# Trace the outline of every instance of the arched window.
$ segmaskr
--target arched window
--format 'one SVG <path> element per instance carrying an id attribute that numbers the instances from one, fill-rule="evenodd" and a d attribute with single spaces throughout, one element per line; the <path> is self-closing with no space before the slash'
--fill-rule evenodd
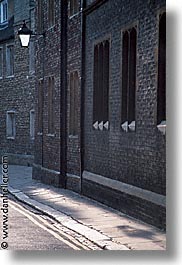
<path id="1" fill-rule="evenodd" d="M 54 132 L 54 92 L 55 84 L 54 77 L 49 77 L 48 86 L 48 132 L 49 134 L 53 134 Z"/>
<path id="2" fill-rule="evenodd" d="M 70 119 L 69 134 L 74 136 L 77 135 L 78 135 L 78 101 L 79 83 L 79 78 L 78 73 L 77 71 L 70 73 Z"/>
<path id="3" fill-rule="evenodd" d="M 55 23 L 55 0 L 49 0 L 48 3 L 48 20 L 49 26 L 53 26 Z"/>
<path id="4" fill-rule="evenodd" d="M 42 0 L 38 0 L 37 9 L 37 21 L 38 19 L 37 28 L 38 32 L 42 33 L 43 25 L 43 2 Z"/>
<path id="5" fill-rule="evenodd" d="M 38 131 L 41 132 L 43 131 L 43 80 L 41 80 L 43 79 L 39 80 L 38 85 Z"/>
<path id="6" fill-rule="evenodd" d="M 74 14 L 78 13 L 79 9 L 79 5 L 78 0 L 70 0 L 69 5 L 69 16 L 73 16 Z"/>
<path id="7" fill-rule="evenodd" d="M 101 124 L 100 129 L 104 128 L 104 124 L 108 122 L 109 120 L 109 72 L 110 50 L 110 44 L 109 40 L 106 40 L 95 45 L 94 50 L 94 68 L 93 99 L 93 124 L 98 123 L 96 124 Z M 98 128 L 94 126 L 95 130 L 96 129 Z"/>
<path id="8" fill-rule="evenodd" d="M 136 58 L 137 36 L 137 32 L 135 27 L 123 32 L 122 47 L 122 90 L 121 111 L 121 122 L 123 130 L 128 131 L 128 127 L 131 131 L 135 130 L 135 105 L 136 83 Z"/>
<path id="9" fill-rule="evenodd" d="M 128 84 L 128 62 L 129 44 L 129 36 L 128 31 L 127 31 L 123 33 L 122 58 L 122 93 L 121 110 L 121 123 L 123 124 L 128 121 Z"/>

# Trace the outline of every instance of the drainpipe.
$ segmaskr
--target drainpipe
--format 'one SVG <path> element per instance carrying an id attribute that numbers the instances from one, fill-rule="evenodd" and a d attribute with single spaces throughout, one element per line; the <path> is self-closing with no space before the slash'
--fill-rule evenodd
<path id="1" fill-rule="evenodd" d="M 61 57 L 60 76 L 60 171 L 59 186 L 62 188 L 66 188 L 66 183 L 67 161 L 67 26 L 68 6 L 67 1 L 61 1 L 61 43 L 60 41 L 61 50 L 60 59 Z"/>
<path id="2" fill-rule="evenodd" d="M 81 115 L 80 120 L 80 173 L 81 191 L 80 191 L 82 195 L 83 191 L 83 180 L 84 162 L 84 86 L 85 80 L 84 76 L 85 66 L 85 17 L 83 13 L 85 7 L 84 3 L 86 2 L 83 0 L 81 0 L 81 107 L 80 105 L 81 109 L 80 114 Z"/>
<path id="3" fill-rule="evenodd" d="M 45 102 L 45 56 L 46 46 L 45 29 L 45 25 L 43 21 L 42 31 L 42 35 L 41 33 L 43 40 L 42 38 L 41 43 L 42 41 L 41 45 L 43 45 L 42 58 L 41 57 L 42 61 L 42 76 L 43 80 L 42 87 L 42 111 L 41 109 L 42 113 L 42 169 L 44 166 L 44 132 L 45 134 L 44 127 L 44 115 L 45 111 L 44 113 L 45 105 L 44 106 Z M 41 174 L 41 181 L 43 177 L 42 171 Z M 40 43 L 40 38 L 39 41 Z"/>

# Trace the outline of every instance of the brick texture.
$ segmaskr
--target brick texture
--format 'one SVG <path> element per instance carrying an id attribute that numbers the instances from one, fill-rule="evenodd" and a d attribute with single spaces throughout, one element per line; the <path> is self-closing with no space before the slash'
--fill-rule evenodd
<path id="1" fill-rule="evenodd" d="M 67 175 L 66 182 L 66 187 L 91 197 L 161 228 L 165 227 L 165 208 L 145 201 L 140 198 L 116 191 L 97 184 L 92 181 L 81 181 L 81 171 L 83 170 L 132 185 L 164 196 L 166 192 L 166 160 L 165 137 L 157 128 L 157 95 L 158 51 L 158 34 L 159 14 L 165 10 L 165 0 L 150 0 L 146 1 L 138 0 L 88 0 L 84 2 L 86 9 L 81 12 L 81 1 L 79 1 L 79 12 L 70 17 L 68 15 L 67 5 L 61 1 L 55 1 L 55 25 L 49 26 L 48 20 L 48 1 L 42 0 L 43 28 L 39 35 L 32 37 L 35 42 L 35 73 L 29 73 L 29 50 L 21 47 L 16 33 L 23 19 L 31 21 L 27 25 L 36 31 L 39 17 L 37 11 L 38 1 L 28 0 L 10 0 L 11 14 L 8 28 L 4 29 L 0 28 L 0 46 L 3 50 L 3 77 L 0 81 L 0 116 L 1 120 L 0 133 L 0 154 L 10 153 L 15 163 L 30 164 L 35 153 L 33 177 L 51 185 L 60 186 L 64 169 Z M 136 132 L 123 132 L 121 128 L 122 64 L 122 31 L 131 28 L 134 24 L 137 28 L 136 117 Z M 109 130 L 100 131 L 93 129 L 93 86 L 94 44 L 110 38 L 110 75 L 109 98 Z M 69 79 L 70 73 L 77 71 L 79 76 L 77 116 L 78 135 L 74 136 L 69 135 L 70 113 L 70 92 Z M 49 102 L 48 91 L 49 77 L 54 77 L 55 83 L 53 111 L 54 124 L 53 133 L 48 134 L 48 110 Z M 14 43 L 15 50 L 14 71 L 14 77 L 6 78 L 5 46 L 10 43 Z M 16 125 L 16 136 L 14 140 L 6 138 L 6 113 L 9 109 L 15 111 Z M 43 80 L 43 133 L 38 130 L 38 85 L 40 80 Z M 35 143 L 30 137 L 30 120 L 29 116 L 31 109 L 35 109 Z M 80 98 L 84 99 L 83 105 Z"/>
<path id="2" fill-rule="evenodd" d="M 0 132 L 0 154 L 2 155 L 6 153 L 9 154 L 9 163 L 30 164 L 33 162 L 34 146 L 34 142 L 30 136 L 30 110 L 34 109 L 35 75 L 29 73 L 29 49 L 23 48 L 21 47 L 20 42 L 16 33 L 24 19 L 28 21 L 30 8 L 28 0 L 19 1 L 13 0 L 15 1 L 9 1 L 9 23 L 7 28 L 0 30 L 0 45 L 3 49 L 3 76 L 0 80 L 0 117 L 1 121 Z M 14 140 L 6 138 L 6 112 L 11 110 L 15 111 L 16 129 L 16 136 Z M 9 44 L 14 44 L 14 77 L 6 77 L 6 46 Z M 12 19 L 15 23 L 13 28 Z M 7 39 L 4 39 L 5 35 Z"/>
<path id="3" fill-rule="evenodd" d="M 48 10 L 47 1 L 43 1 L 43 15 L 45 38 L 41 36 L 36 40 L 36 92 L 38 85 L 38 80 L 44 77 L 43 136 L 36 129 L 35 162 L 33 177 L 40 179 L 44 182 L 59 186 L 58 173 L 62 174 L 61 164 L 66 168 L 67 178 L 67 187 L 76 191 L 81 191 L 86 195 L 106 203 L 111 206 L 140 218 L 159 227 L 165 227 L 165 209 L 152 204 L 133 196 L 129 196 L 123 193 L 119 193 L 89 181 L 81 182 L 80 174 L 82 165 L 82 169 L 102 176 L 123 182 L 164 196 L 166 191 L 165 152 L 165 137 L 157 128 L 157 84 L 158 38 L 158 27 L 159 13 L 165 9 L 165 0 L 136 1 L 132 0 L 98 1 L 86 1 L 87 8 L 84 12 L 84 19 L 82 20 L 81 5 L 78 13 L 67 19 L 65 36 L 63 36 L 61 5 L 62 1 L 55 1 L 55 25 L 50 28 L 48 26 Z M 137 57 L 136 110 L 136 132 L 122 132 L 121 127 L 121 77 L 122 71 L 121 67 L 122 45 L 122 32 L 135 24 L 137 28 Z M 107 38 L 111 40 L 110 51 L 110 76 L 109 99 L 109 118 L 110 126 L 108 131 L 93 130 L 93 72 L 94 44 Z M 78 71 L 80 80 L 78 92 L 78 136 L 69 136 L 70 102 L 70 91 L 69 80 L 70 72 Z M 55 80 L 54 113 L 54 122 L 55 126 L 53 135 L 48 135 L 48 76 L 54 76 Z M 67 45 L 67 65 L 60 60 L 64 59 L 62 55 L 63 42 Z M 66 125 L 60 123 L 64 115 L 61 103 L 66 109 Z M 64 141 L 62 132 L 66 129 L 67 134 L 65 150 L 62 145 Z M 64 165 L 62 159 L 62 151 L 66 153 L 66 160 Z M 63 78 L 62 71 L 67 72 L 67 83 Z M 81 92 L 84 92 L 84 105 L 81 104 Z M 85 35 L 82 35 L 82 21 L 85 25 Z M 38 96 L 37 91 L 35 96 L 36 114 L 37 112 L 37 100 Z M 80 132 L 84 135 L 84 140 L 81 145 Z M 82 76 L 82 62 L 84 66 L 84 76 Z M 66 93 L 65 103 L 61 100 Z M 85 49 L 85 57 L 82 58 L 83 49 Z M 81 78 L 85 80 L 81 88 Z M 84 111 L 84 121 L 80 119 Z M 82 36 L 85 36 L 83 48 Z M 84 152 L 82 159 L 80 151 Z M 36 118 L 36 128 L 38 128 L 37 120 Z M 82 130 L 81 124 L 85 126 Z M 153 213 L 156 213 L 155 219 Z"/>
<path id="4" fill-rule="evenodd" d="M 37 80 L 36 85 L 36 93 L 35 100 L 37 117 L 36 118 L 36 135 L 35 142 L 36 140 L 35 151 L 35 164 L 40 165 L 45 168 L 49 169 L 60 170 L 60 68 L 61 70 L 60 62 L 60 45 L 61 39 L 60 35 L 61 31 L 60 20 L 60 5 L 59 1 L 56 1 L 55 6 L 55 24 L 49 28 L 48 19 L 48 1 L 42 1 L 43 17 L 43 31 L 39 34 L 46 32 L 45 37 L 39 35 L 36 41 L 36 76 Z M 48 131 L 48 91 L 49 77 L 53 76 L 55 80 L 54 93 L 54 108 L 53 106 L 54 125 L 53 134 L 49 135 Z M 43 79 L 43 136 L 38 130 L 38 81 Z M 34 174 L 35 179 L 39 174 L 40 170 Z M 36 12 L 36 26 L 38 23 L 38 17 Z"/>
<path id="5" fill-rule="evenodd" d="M 74 136 L 69 135 L 70 111 L 70 93 L 69 78 L 69 74 L 74 71 L 77 71 L 79 79 L 81 78 L 81 16 L 80 9 L 81 7 L 79 2 L 79 12 L 73 16 L 68 18 L 68 70 L 67 68 L 68 76 L 68 92 L 67 119 L 67 129 L 68 133 L 67 144 L 67 167 L 68 173 L 74 174 L 75 175 L 79 175 L 80 173 L 80 151 L 79 153 L 80 145 L 80 100 L 81 94 L 80 96 L 81 80 L 79 83 L 79 88 L 77 92 L 78 94 L 78 103 L 79 101 L 78 111 L 76 114 L 78 117 L 78 125 L 77 123 L 78 129 L 78 135 Z"/>
<path id="6" fill-rule="evenodd" d="M 165 1 L 126 1 L 108 1 L 86 17 L 86 66 L 85 73 L 86 77 L 85 84 L 85 128 L 84 132 L 85 138 L 85 170 L 124 182 L 161 194 L 165 194 L 166 185 L 165 178 L 165 136 L 160 133 L 157 129 L 156 105 L 157 97 L 157 58 L 158 36 L 158 15 L 160 10 L 165 7 Z M 137 41 L 137 79 L 136 102 L 136 131 L 126 133 L 121 130 L 121 59 L 122 52 L 121 41 L 121 31 L 136 23 L 138 32 Z M 104 38 L 109 35 L 111 39 L 110 62 L 110 86 L 109 111 L 110 131 L 97 131 L 92 129 L 93 87 L 93 43 L 99 39 Z"/>

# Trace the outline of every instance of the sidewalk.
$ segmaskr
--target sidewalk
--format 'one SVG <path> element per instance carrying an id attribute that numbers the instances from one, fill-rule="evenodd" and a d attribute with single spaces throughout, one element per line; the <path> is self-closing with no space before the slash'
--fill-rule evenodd
<path id="1" fill-rule="evenodd" d="M 31 175 L 33 169 L 29 167 L 9 165 L 9 191 L 18 199 L 34 207 L 51 216 L 63 225 L 84 236 L 88 239 L 94 242 L 103 249 L 120 250 L 166 250 L 166 237 L 165 233 L 147 224 L 143 223 L 117 211 L 102 204 L 88 198 L 80 195 L 71 191 L 53 187 L 32 179 Z"/>

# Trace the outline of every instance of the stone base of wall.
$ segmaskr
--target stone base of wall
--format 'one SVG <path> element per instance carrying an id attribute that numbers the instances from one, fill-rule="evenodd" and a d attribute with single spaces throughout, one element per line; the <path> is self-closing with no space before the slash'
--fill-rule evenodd
<path id="1" fill-rule="evenodd" d="M 146 190 L 120 182 L 115 180 L 109 179 L 99 175 L 94 174 L 90 172 L 84 171 L 82 178 L 82 194 L 86 196 L 96 200 L 133 217 L 141 220 L 159 228 L 165 230 L 166 228 L 166 205 L 165 196 Z M 33 164 L 33 179 L 39 180 L 43 183 L 57 187 L 59 187 L 60 172 L 48 169 L 43 167 L 39 165 Z M 80 193 L 81 191 L 81 181 L 80 177 L 75 175 L 67 174 L 67 183 L 66 188 L 74 191 Z"/>
<path id="2" fill-rule="evenodd" d="M 33 168 L 32 177 L 33 179 L 40 180 L 42 183 L 50 185 L 57 187 L 59 187 L 59 183 L 60 173 L 59 171 L 56 171 L 48 169 L 36 164 L 33 164 Z"/>
<path id="3" fill-rule="evenodd" d="M 157 227 L 161 229 L 166 229 L 166 217 L 165 196 L 164 196 L 148 191 L 110 179 L 105 178 L 101 176 L 88 172 L 83 173 L 82 187 L 82 191 L 83 195 L 87 196 L 111 207 L 124 213 Z"/>
<path id="4" fill-rule="evenodd" d="M 1 158 L 3 155 L 7 155 L 8 157 L 8 161 L 9 165 L 16 165 L 27 166 L 31 166 L 33 165 L 34 157 L 35 156 L 30 155 L 18 154 L 4 153 L 6 154 L 1 154 Z"/>
<path id="5" fill-rule="evenodd" d="M 82 192 L 81 191 L 81 183 L 80 178 L 81 177 L 77 176 L 71 174 L 67 174 L 67 182 L 66 187 L 67 189 L 72 190 L 78 193 Z"/>

